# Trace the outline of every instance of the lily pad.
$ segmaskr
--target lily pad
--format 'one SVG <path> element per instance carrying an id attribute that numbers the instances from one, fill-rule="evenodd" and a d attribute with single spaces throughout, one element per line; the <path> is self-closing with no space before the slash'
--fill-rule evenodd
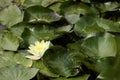
<path id="1" fill-rule="evenodd" d="M 23 14 L 20 10 L 16 5 L 10 5 L 10 6 L 0 11 L 0 23 L 1 23 L 6 26 L 10 28 L 12 26 L 20 22 L 22 22 L 23 18 Z"/>
<path id="2" fill-rule="evenodd" d="M 24 55 L 23 55 L 19 53 L 7 52 L 2 52 L 4 53 L 0 54 L 0 59 L 1 57 L 0 64 L 0 68 L 8 66 L 17 65 L 22 65 L 27 67 L 31 67 L 32 65 L 32 60 L 28 59 L 25 58 Z"/>
<path id="3" fill-rule="evenodd" d="M 102 36 L 96 37 L 92 37 L 85 40 L 82 44 L 82 46 L 85 51 L 85 53 L 86 53 L 91 56 L 94 57 L 98 57 L 99 55 L 100 58 L 113 56 L 114 58 L 116 56 L 117 50 L 117 46 L 114 35 L 111 35 L 110 33 L 106 33 Z"/>
<path id="4" fill-rule="evenodd" d="M 5 34 L 3 35 L 2 36 L 0 44 L 3 49 L 6 50 L 16 51 L 17 50 L 19 46 L 19 42 L 17 37 L 9 32 L 5 32 L 7 33 L 3 33 Z"/>
<path id="5" fill-rule="evenodd" d="M 78 66 L 76 62 L 75 62 L 70 58 L 70 54 L 69 53 L 65 48 L 58 46 L 54 46 L 56 47 L 53 47 L 47 51 L 43 57 L 45 64 L 48 68 L 49 69 L 56 74 L 67 77 L 74 76 L 78 74 L 78 72 L 75 68 Z"/>
<path id="6" fill-rule="evenodd" d="M 89 76 L 90 75 L 82 75 L 82 76 L 71 78 L 62 78 L 62 77 L 55 79 L 49 79 L 52 80 L 88 80 Z"/>
<path id="7" fill-rule="evenodd" d="M 29 68 L 21 66 L 11 66 L 13 67 L 9 67 L 1 68 L 0 71 L 0 80 L 29 80 L 33 78 L 36 74 L 38 71 L 38 69 L 34 68 Z"/>
<path id="8" fill-rule="evenodd" d="M 32 6 L 34 7 L 30 7 L 26 9 L 26 13 L 25 20 L 30 22 L 31 23 L 38 23 L 45 22 L 49 23 L 60 20 L 61 18 L 62 17 L 50 9 L 42 7 L 43 6 Z M 29 17 L 28 18 L 28 16 L 29 16 Z"/>
<path id="9" fill-rule="evenodd" d="M 33 67 L 38 68 L 40 73 L 46 76 L 53 77 L 59 77 L 59 75 L 52 73 L 46 66 L 42 61 L 36 61 L 35 63 L 34 61 Z"/>

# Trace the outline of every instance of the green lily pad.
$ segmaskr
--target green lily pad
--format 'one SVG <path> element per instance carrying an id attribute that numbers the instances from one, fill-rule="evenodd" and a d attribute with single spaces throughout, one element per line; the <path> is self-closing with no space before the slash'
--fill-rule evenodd
<path id="1" fill-rule="evenodd" d="M 99 56 L 100 58 L 113 56 L 114 58 L 116 56 L 117 50 L 117 46 L 114 35 L 111 35 L 110 33 L 106 33 L 102 36 L 96 37 L 92 37 L 85 40 L 82 44 L 83 49 L 85 49 L 85 53 L 86 53 L 91 56 L 94 57 L 95 57 Z"/>
<path id="2" fill-rule="evenodd" d="M 1 57 L 0 64 L 0 68 L 8 66 L 17 65 L 22 65 L 27 67 L 31 67 L 32 65 L 32 60 L 28 59 L 25 58 L 24 55 L 23 55 L 19 53 L 7 52 L 2 52 L 4 53 L 0 54 L 0 59 Z"/>
<path id="3" fill-rule="evenodd" d="M 73 61 L 70 57 L 70 55 L 68 51 L 64 48 L 59 46 L 54 46 L 56 47 L 53 47 L 47 51 L 43 57 L 45 64 L 48 68 L 49 69 L 56 74 L 67 77 L 73 76 L 77 75 L 78 72 L 75 68 L 78 66 L 76 62 Z"/>
<path id="4" fill-rule="evenodd" d="M 52 40 L 59 36 L 59 35 L 55 33 L 56 31 L 55 32 L 56 29 L 49 25 L 42 25 L 38 26 L 29 28 L 31 32 L 33 35 L 34 36 L 38 39 L 41 40 Z"/>
<path id="5" fill-rule="evenodd" d="M 38 71 L 38 69 L 34 68 L 29 68 L 21 66 L 10 66 L 12 67 L 8 67 L 2 68 L 0 70 L 0 80 L 29 80 L 33 78 L 36 74 Z"/>
<path id="6" fill-rule="evenodd" d="M 31 6 L 35 6 L 39 5 L 40 7 L 42 0 L 25 0 L 24 4 L 22 5 L 26 8 L 31 7 Z"/>
<path id="7" fill-rule="evenodd" d="M 4 25 L 10 28 L 12 26 L 20 22 L 22 22 L 23 18 L 23 14 L 20 10 L 16 5 L 10 5 L 10 6 L 0 11 L 0 22 Z"/>
<path id="8" fill-rule="evenodd" d="M 52 73 L 46 66 L 42 61 L 36 61 L 35 63 L 34 61 L 33 67 L 38 68 L 40 73 L 46 76 L 53 77 L 59 77 L 59 75 Z"/>
<path id="9" fill-rule="evenodd" d="M 55 79 L 49 79 L 52 80 L 88 80 L 89 76 L 90 75 L 82 75 L 82 76 L 71 78 L 62 78 L 62 77 Z"/>
<path id="10" fill-rule="evenodd" d="M 34 7 L 30 7 L 26 9 L 26 13 L 25 20 L 30 22 L 33 23 L 40 23 L 45 22 L 49 23 L 60 20 L 61 18 L 62 17 L 50 9 L 42 7 L 43 6 L 32 6 Z M 29 16 L 29 17 L 28 18 L 28 16 Z"/>
<path id="11" fill-rule="evenodd" d="M 12 0 L 0 0 L 0 7 L 4 7 L 3 8 L 8 6 L 12 4 Z"/>
<path id="12" fill-rule="evenodd" d="M 64 2 L 69 0 L 43 0 L 41 5 L 45 7 L 46 7 L 54 3 L 59 2 Z"/>
<path id="13" fill-rule="evenodd" d="M 16 51 L 19 46 L 19 42 L 17 37 L 9 32 L 6 33 L 5 32 L 2 36 L 0 44 L 2 48 L 2 49 L 7 50 Z"/>

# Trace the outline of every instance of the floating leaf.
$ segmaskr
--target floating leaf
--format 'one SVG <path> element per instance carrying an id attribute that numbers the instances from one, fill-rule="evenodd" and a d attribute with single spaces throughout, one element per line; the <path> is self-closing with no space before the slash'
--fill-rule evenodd
<path id="1" fill-rule="evenodd" d="M 98 45 L 99 55 L 101 57 L 114 56 L 116 56 L 117 50 L 115 38 L 113 35 L 107 33 L 103 36 L 105 37 L 99 38 L 99 42 L 98 44 L 99 46 Z"/>
<path id="2" fill-rule="evenodd" d="M 26 8 L 33 6 L 41 5 L 42 1 L 43 0 L 25 0 L 23 6 Z"/>
<path id="3" fill-rule="evenodd" d="M 90 75 L 82 75 L 82 76 L 71 78 L 62 78 L 62 77 L 55 79 L 49 79 L 52 80 L 88 80 L 89 76 Z"/>
<path id="4" fill-rule="evenodd" d="M 102 13 L 108 11 L 113 11 L 117 10 L 117 7 L 119 7 L 119 3 L 115 2 L 108 1 L 108 2 L 103 3 L 99 3 L 95 6 L 99 8 Z"/>
<path id="5" fill-rule="evenodd" d="M 0 64 L 0 68 L 8 66 L 11 66 L 15 63 L 12 61 L 13 57 L 13 53 L 11 52 L 6 53 L 8 54 L 3 54 L 3 51 L 1 55 L 0 53 L 0 59 L 1 57 Z"/>
<path id="6" fill-rule="evenodd" d="M 67 0 L 43 0 L 42 2 L 42 6 L 46 7 L 56 2 L 60 2 L 69 1 Z"/>
<path id="7" fill-rule="evenodd" d="M 19 23 L 15 25 L 10 28 L 10 31 L 19 38 L 21 38 L 22 33 L 23 33 L 25 28 L 29 26 L 28 25 L 24 23 Z"/>
<path id="8" fill-rule="evenodd" d="M 59 36 L 59 35 L 55 33 L 55 31 L 56 29 L 51 26 L 47 25 L 45 25 L 41 26 L 31 27 L 30 29 L 33 35 L 39 39 L 40 40 L 51 40 Z"/>
<path id="9" fill-rule="evenodd" d="M 73 2 L 68 2 L 64 3 L 61 7 L 63 13 L 68 14 L 83 14 L 83 15 L 88 13 L 89 11 L 90 13 L 90 7 L 82 3 L 77 4 Z M 72 5 L 69 5 L 70 4 Z"/>
<path id="10" fill-rule="evenodd" d="M 16 64 L 22 65 L 27 67 L 31 67 L 33 63 L 32 60 L 25 58 L 24 54 L 23 56 L 24 52 L 23 54 L 21 53 L 16 53 L 14 57 L 14 60 Z"/>
<path id="11" fill-rule="evenodd" d="M 51 5 L 49 8 L 54 11 L 58 13 L 60 13 L 60 7 L 62 3 L 58 3 Z"/>
<path id="12" fill-rule="evenodd" d="M 109 67 L 107 63 L 106 65 L 108 66 L 105 67 L 103 67 L 107 70 L 104 70 L 102 74 L 101 74 L 105 80 L 119 80 L 120 78 L 119 73 L 120 75 L 120 68 L 119 70 L 120 64 L 120 44 L 119 40 L 120 42 L 120 38 L 118 35 L 116 38 L 117 45 L 118 53 L 114 59 L 110 61 L 109 60 L 109 64 L 110 64 L 112 65 L 110 66 Z"/>
<path id="13" fill-rule="evenodd" d="M 8 6 L 12 4 L 12 0 L 0 0 L 0 7 L 4 7 L 3 8 Z"/>
<path id="14" fill-rule="evenodd" d="M 59 77 L 59 75 L 52 73 L 46 66 L 42 61 L 36 61 L 35 63 L 34 61 L 33 67 L 35 67 L 39 69 L 40 70 L 38 71 L 44 75 L 51 77 Z"/>
<path id="15" fill-rule="evenodd" d="M 83 62 L 84 62 L 86 57 L 86 56 L 83 52 L 82 54 L 81 41 L 77 41 L 77 42 L 70 44 L 66 47 L 68 47 L 71 54 L 71 58 L 77 62 L 80 62 L 78 63 Z"/>
<path id="16" fill-rule="evenodd" d="M 25 58 L 22 54 L 18 53 L 14 54 L 16 53 L 10 52 L 3 52 L 3 54 L 0 54 L 0 59 L 1 57 L 0 64 L 0 68 L 8 66 L 17 65 L 21 65 L 29 67 L 33 66 L 32 65 L 32 60 L 28 59 Z"/>
<path id="17" fill-rule="evenodd" d="M 26 44 L 30 43 L 28 44 L 34 44 L 36 40 L 37 41 L 39 40 L 35 37 L 37 36 L 34 36 L 30 30 L 26 28 L 23 33 L 22 36 L 22 37 Z"/>
<path id="18" fill-rule="evenodd" d="M 106 31 L 113 32 L 120 32 L 120 25 L 117 23 L 113 22 L 113 21 L 101 18 L 92 17 L 84 16 L 86 17 L 82 17 L 75 25 L 75 29 L 74 27 L 75 32 L 79 33 L 80 34 L 85 35 L 85 36 L 90 34 L 93 33 L 108 32 Z"/>
<path id="19" fill-rule="evenodd" d="M 103 28 L 107 31 L 114 32 L 120 32 L 120 25 L 117 23 L 110 20 L 99 18 L 101 19 L 96 19 L 96 21 L 99 27 Z"/>
<path id="20" fill-rule="evenodd" d="M 82 17 L 75 25 L 75 29 L 74 27 L 75 32 L 76 32 L 85 36 L 87 36 L 91 34 L 91 33 L 95 33 L 104 32 L 104 28 L 99 27 L 97 23 L 96 22 L 96 18 L 90 17 L 89 17 L 85 16 L 87 17 Z"/>
<path id="21" fill-rule="evenodd" d="M 68 22 L 72 24 L 75 24 L 78 20 L 79 22 L 80 17 L 79 19 L 79 15 L 73 14 L 65 14 L 65 17 Z"/>
<path id="22" fill-rule="evenodd" d="M 53 47 L 47 51 L 43 57 L 44 60 L 46 65 L 47 65 L 48 69 L 49 69 L 56 74 L 67 77 L 73 76 L 77 74 L 79 72 L 75 69 L 77 66 L 76 62 L 73 61 L 70 57 L 70 55 L 65 48 L 58 46 L 54 46 L 56 47 Z"/>
<path id="23" fill-rule="evenodd" d="M 66 19 L 69 23 L 74 24 L 78 21 L 79 21 L 80 17 L 80 14 L 85 15 L 87 15 L 90 14 L 88 15 L 95 14 L 97 13 L 97 11 L 90 8 L 92 7 L 85 4 L 81 3 L 76 4 L 78 3 L 73 2 L 69 2 L 71 1 L 67 2 L 61 5 L 61 10 L 63 13 Z M 70 6 L 70 4 L 71 4 L 71 5 Z"/>
<path id="24" fill-rule="evenodd" d="M 16 51 L 19 45 L 19 43 L 18 38 L 9 32 L 8 33 L 4 33 L 4 35 L 2 35 L 2 38 L 0 44 L 4 50 L 7 50 Z"/>
<path id="25" fill-rule="evenodd" d="M 104 75 L 108 76 L 109 75 L 108 72 L 111 73 L 112 69 L 115 64 L 115 57 L 107 57 L 99 59 L 96 63 L 98 64 L 96 65 L 98 69 L 101 73 L 100 75 L 103 76 Z M 112 73 L 113 73 L 113 72 L 112 71 Z"/>
<path id="26" fill-rule="evenodd" d="M 67 2 L 62 5 L 61 6 L 61 10 L 63 13 L 66 19 L 69 23 L 74 24 L 78 21 L 79 21 L 80 17 L 79 19 L 80 15 L 80 14 L 84 14 L 83 15 L 88 13 L 86 12 L 90 12 L 87 10 L 90 10 L 88 6 L 83 4 L 76 4 L 73 2 Z M 69 5 L 70 4 L 72 5 Z"/>
<path id="27" fill-rule="evenodd" d="M 117 50 L 117 46 L 116 48 L 117 45 L 115 39 L 116 38 L 112 35 L 108 33 L 106 33 L 101 37 L 92 37 L 87 39 L 83 42 L 82 46 L 85 50 L 87 54 L 93 56 L 93 57 L 97 56 L 95 57 L 99 56 L 101 59 L 103 57 L 116 56 Z"/>
<path id="28" fill-rule="evenodd" d="M 58 33 L 62 33 L 69 32 L 73 32 L 71 31 L 73 27 L 71 26 L 73 25 L 68 25 L 66 26 L 62 26 L 56 29 L 55 32 Z"/>
<path id="29" fill-rule="evenodd" d="M 26 14 L 27 16 L 25 18 L 26 20 L 32 23 L 36 23 L 47 22 L 48 23 L 60 20 L 61 16 L 56 13 L 53 11 L 47 8 L 45 8 L 41 6 L 32 6 L 34 7 L 30 7 L 26 9 Z M 30 17 L 27 17 L 28 16 Z"/>
<path id="30" fill-rule="evenodd" d="M 83 2 L 90 3 L 90 0 L 80 0 Z"/>
<path id="31" fill-rule="evenodd" d="M 4 25 L 10 28 L 12 26 L 22 21 L 23 19 L 23 14 L 20 10 L 16 5 L 10 5 L 9 7 L 4 9 L 1 11 L 0 12 L 0 22 Z"/>
<path id="32" fill-rule="evenodd" d="M 0 80 L 29 80 L 33 78 L 36 74 L 38 71 L 38 69 L 34 68 L 29 68 L 21 66 L 11 66 L 13 67 L 9 67 L 1 68 L 0 71 Z"/>
<path id="33" fill-rule="evenodd" d="M 0 33 L 0 42 L 2 42 L 2 35 Z M 1 51 L 2 47 L 0 44 L 0 49 Z"/>

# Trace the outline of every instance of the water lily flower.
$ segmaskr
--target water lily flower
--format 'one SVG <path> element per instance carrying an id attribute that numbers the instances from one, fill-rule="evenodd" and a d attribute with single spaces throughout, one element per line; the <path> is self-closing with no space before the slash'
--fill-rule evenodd
<path id="1" fill-rule="evenodd" d="M 46 50 L 50 47 L 50 41 L 46 41 L 42 40 L 41 42 L 37 41 L 36 40 L 35 45 L 32 45 L 32 43 L 29 47 L 29 50 L 26 50 L 31 54 L 26 56 L 24 56 L 33 60 L 37 60 L 41 58 L 44 54 Z"/>

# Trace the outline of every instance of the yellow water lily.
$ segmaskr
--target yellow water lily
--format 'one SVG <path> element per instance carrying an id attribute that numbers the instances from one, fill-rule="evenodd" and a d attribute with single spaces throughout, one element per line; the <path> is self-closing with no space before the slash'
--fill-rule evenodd
<path id="1" fill-rule="evenodd" d="M 37 41 L 36 40 L 35 45 L 32 45 L 32 44 L 29 46 L 29 50 L 26 50 L 31 54 L 26 56 L 26 57 L 31 59 L 36 60 L 40 59 L 44 54 L 46 50 L 50 47 L 50 41 L 46 41 L 42 40 L 41 42 Z"/>

